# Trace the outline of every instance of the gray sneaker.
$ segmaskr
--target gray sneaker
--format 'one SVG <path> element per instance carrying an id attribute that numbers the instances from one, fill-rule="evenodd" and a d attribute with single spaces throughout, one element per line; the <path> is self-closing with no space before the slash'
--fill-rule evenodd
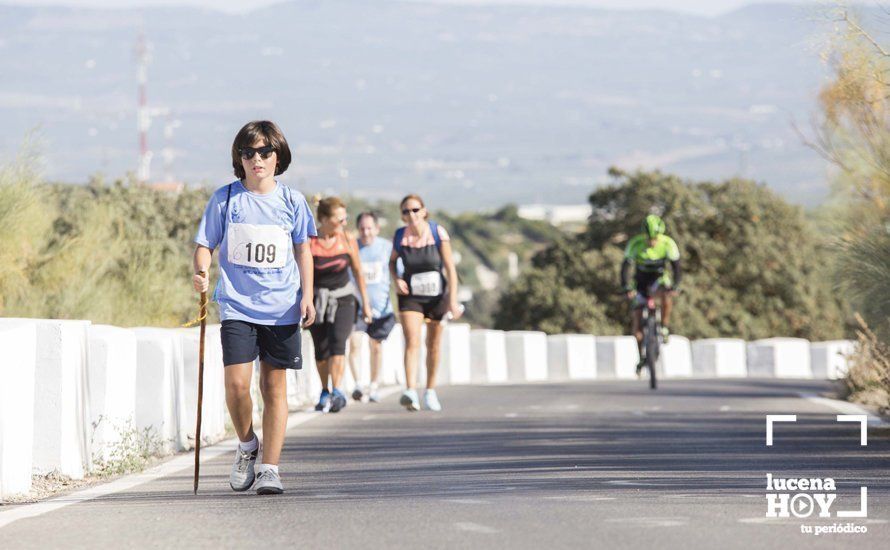
<path id="1" fill-rule="evenodd" d="M 258 495 L 280 494 L 284 493 L 282 484 L 278 473 L 270 469 L 263 469 L 257 474 L 255 488 Z"/>
<path id="2" fill-rule="evenodd" d="M 230 485 L 233 490 L 240 492 L 248 490 L 253 485 L 255 478 L 255 464 L 257 457 L 258 449 L 251 452 L 242 451 L 239 445 L 236 449 L 235 458 L 230 477 Z"/>

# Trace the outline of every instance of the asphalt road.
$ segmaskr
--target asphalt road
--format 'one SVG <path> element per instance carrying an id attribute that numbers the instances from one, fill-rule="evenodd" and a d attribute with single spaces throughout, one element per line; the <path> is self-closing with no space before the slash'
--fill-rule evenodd
<path id="1" fill-rule="evenodd" d="M 192 496 L 190 469 L 120 492 L 12 523 L 0 530 L 0 548 L 180 548 L 184 547 L 411 548 L 565 548 L 887 548 L 890 537 L 890 432 L 871 428 L 868 447 L 859 446 L 859 424 L 836 423 L 837 411 L 797 396 L 797 391 L 818 392 L 827 389 L 828 383 L 755 380 L 665 381 L 657 392 L 650 392 L 643 382 L 607 382 L 506 386 L 453 387 L 440 389 L 443 413 L 409 413 L 398 406 L 396 393 L 379 405 L 352 405 L 337 415 L 320 416 L 288 432 L 281 469 L 287 493 L 278 497 L 233 493 L 226 485 L 232 456 L 227 454 L 202 465 L 202 491 Z M 822 518 L 766 519 L 766 473 L 779 477 L 834 478 L 839 489 L 833 510 L 859 510 L 859 486 L 868 487 L 868 519 Z M 765 414 L 798 414 L 798 422 L 776 425 L 774 446 L 765 446 Z M 858 534 L 803 534 L 800 528 L 852 524 L 868 530 Z"/>

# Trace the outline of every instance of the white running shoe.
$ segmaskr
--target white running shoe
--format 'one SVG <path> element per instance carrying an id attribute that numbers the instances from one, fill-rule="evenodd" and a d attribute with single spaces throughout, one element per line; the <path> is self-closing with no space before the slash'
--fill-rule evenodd
<path id="1" fill-rule="evenodd" d="M 441 405 L 438 399 L 436 391 L 432 389 L 427 389 L 424 394 L 422 404 L 422 409 L 437 412 L 441 411 L 442 409 Z"/>
<path id="2" fill-rule="evenodd" d="M 406 389 L 402 394 L 400 398 L 400 404 L 410 411 L 416 411 L 420 410 L 420 407 L 418 397 L 416 390 L 410 389 Z"/>
<path id="3" fill-rule="evenodd" d="M 271 469 L 267 468 L 261 466 L 260 470 L 257 474 L 256 479 L 255 490 L 258 495 L 281 494 L 284 492 L 280 477 L 278 473 Z"/>
<path id="4" fill-rule="evenodd" d="M 240 492 L 248 490 L 253 485 L 255 478 L 255 464 L 257 457 L 258 449 L 249 452 L 241 450 L 240 446 L 236 447 L 235 459 L 230 476 L 230 485 L 233 490 Z"/>

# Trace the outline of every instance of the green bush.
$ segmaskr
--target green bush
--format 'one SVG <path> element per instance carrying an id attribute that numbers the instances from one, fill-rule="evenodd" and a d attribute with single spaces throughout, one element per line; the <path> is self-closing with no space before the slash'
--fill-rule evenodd
<path id="1" fill-rule="evenodd" d="M 118 182 L 109 186 L 97 180 L 86 186 L 44 184 L 34 175 L 16 167 L 28 164 L 19 162 L 5 168 L 0 177 L 0 226 L 4 232 L 0 244 L 0 278 L 3 294 L 0 310 L 1 315 L 59 319 L 76 318 L 123 326 L 177 326 L 197 313 L 197 299 L 191 285 L 192 238 L 209 193 L 206 189 L 187 190 L 177 194 L 162 193 L 143 186 Z"/>
<path id="2" fill-rule="evenodd" d="M 624 173 L 614 170 L 615 184 L 599 189 L 589 196 L 593 214 L 584 234 L 558 242 L 534 257 L 533 268 L 522 275 L 501 300 L 495 326 L 505 329 L 536 328 L 552 333 L 581 331 L 608 334 L 626 332 L 629 318 L 628 304 L 620 294 L 619 273 L 624 247 L 647 213 L 658 213 L 666 219 L 668 232 L 681 246 L 684 293 L 677 298 L 672 323 L 674 332 L 695 338 L 729 336 L 751 339 L 775 336 L 795 336 L 818 340 L 843 336 L 848 308 L 831 285 L 828 242 L 816 231 L 799 207 L 791 206 L 764 186 L 738 178 L 720 183 L 690 182 L 657 172 Z"/>

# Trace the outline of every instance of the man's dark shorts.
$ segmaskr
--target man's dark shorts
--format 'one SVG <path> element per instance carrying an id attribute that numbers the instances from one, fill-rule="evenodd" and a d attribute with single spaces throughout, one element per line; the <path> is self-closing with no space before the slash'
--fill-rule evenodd
<path id="1" fill-rule="evenodd" d="M 221 335 L 224 365 L 240 364 L 253 362 L 258 356 L 261 361 L 278 368 L 302 369 L 301 332 L 299 325 L 262 325 L 239 320 L 227 320 L 222 322 Z"/>
<path id="2" fill-rule="evenodd" d="M 374 340 L 382 342 L 387 338 L 393 329 L 396 323 L 395 315 L 391 313 L 383 317 L 372 319 L 370 326 L 360 317 L 355 324 L 355 332 L 365 332 Z"/>

